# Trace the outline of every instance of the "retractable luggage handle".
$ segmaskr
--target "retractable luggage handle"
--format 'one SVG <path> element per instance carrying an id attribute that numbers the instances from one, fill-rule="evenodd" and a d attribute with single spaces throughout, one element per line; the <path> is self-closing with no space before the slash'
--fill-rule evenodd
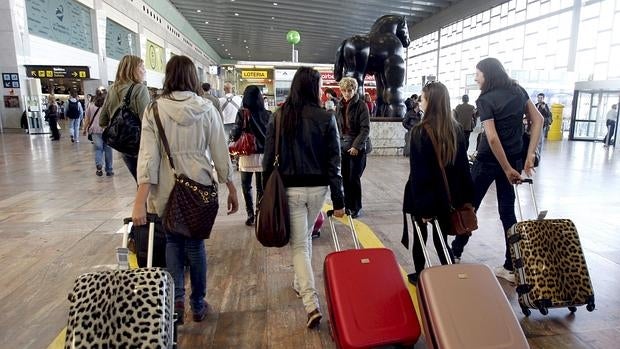
<path id="1" fill-rule="evenodd" d="M 420 241 L 423 253 L 425 258 L 425 266 L 429 267 L 433 266 L 430 261 L 430 257 L 426 248 L 426 244 L 421 233 L 421 229 L 414 217 L 413 221 L 414 223 L 414 229 L 418 236 L 418 240 Z M 443 251 L 447 261 L 447 265 L 453 264 L 448 250 L 445 242 L 443 236 L 441 229 L 436 218 L 432 218 L 432 224 L 436 229 L 440 239 Z M 430 241 L 434 237 L 435 229 L 431 229 L 433 236 L 428 236 Z M 428 222 L 427 227 L 428 229 Z M 439 253 L 439 251 L 436 252 Z"/>
<path id="2" fill-rule="evenodd" d="M 328 210 L 327 213 L 329 223 L 332 235 L 332 237 L 336 251 L 341 251 L 341 247 L 338 239 L 333 220 L 333 216 L 334 210 Z M 350 228 L 355 248 L 356 249 L 360 249 L 360 245 L 351 215 L 349 210 L 346 210 L 346 214 L 348 218 Z"/>
<path id="3" fill-rule="evenodd" d="M 544 210 L 539 212 L 533 187 L 533 179 L 529 178 L 525 178 L 527 179 L 522 179 L 521 183 L 529 183 L 529 186 L 534 206 L 537 218 L 538 221 L 544 219 L 548 211 Z M 520 221 L 523 221 L 523 214 L 519 195 L 518 186 L 520 184 L 513 184 L 519 213 Z"/>
<path id="4" fill-rule="evenodd" d="M 129 269 L 128 257 L 129 251 L 127 247 L 128 243 L 128 237 L 130 229 L 131 228 L 130 223 L 132 223 L 132 218 L 128 217 L 123 219 L 124 227 L 123 235 L 122 246 L 117 248 L 117 262 L 119 270 L 125 270 Z M 147 250 L 147 268 L 151 268 L 153 259 L 154 240 L 155 226 L 155 220 L 151 219 L 147 217 L 147 221 L 149 222 L 148 245 Z"/>

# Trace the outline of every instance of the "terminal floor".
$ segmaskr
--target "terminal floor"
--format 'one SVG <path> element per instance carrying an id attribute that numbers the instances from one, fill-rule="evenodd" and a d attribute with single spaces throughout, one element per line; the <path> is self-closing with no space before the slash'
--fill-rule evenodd
<path id="1" fill-rule="evenodd" d="M 82 273 L 108 268 L 115 263 L 114 249 L 121 244 L 121 218 L 130 214 L 135 192 L 133 181 L 120 159 L 115 157 L 115 177 L 95 177 L 91 144 L 84 138 L 80 144 L 72 144 L 65 135 L 60 142 L 51 142 L 46 135 L 29 135 L 9 133 L 0 136 L 0 348 L 47 348 L 64 328 L 68 310 L 67 295 L 76 276 Z M 540 208 L 549 210 L 549 217 L 567 217 L 574 220 L 579 230 L 594 285 L 597 309 L 590 314 L 582 306 L 573 316 L 565 309 L 551 310 L 547 317 L 535 312 L 528 318 L 523 316 L 518 306 L 514 288 L 502 281 L 502 285 L 533 348 L 617 348 L 620 341 L 620 230 L 618 222 L 620 203 L 620 168 L 618 154 L 596 142 L 546 142 L 541 166 L 535 176 L 536 191 Z M 245 227 L 245 213 L 228 216 L 221 209 L 211 239 L 206 242 L 208 254 L 208 300 L 212 308 L 205 323 L 192 323 L 190 313 L 180 331 L 180 348 L 334 348 L 325 320 L 318 330 L 307 330 L 305 326 L 306 314 L 290 287 L 293 274 L 290 249 L 266 249 L 256 242 L 252 228 Z M 404 270 L 413 272 L 410 254 L 399 244 L 402 228 L 401 199 L 408 171 L 408 161 L 402 157 L 370 157 L 363 179 L 364 211 L 360 220 L 371 228 L 384 245 L 394 250 Z M 479 210 L 480 228 L 470 242 L 463 257 L 463 262 L 485 263 L 493 267 L 502 263 L 504 247 L 493 187 Z M 325 312 L 322 269 L 323 257 L 333 249 L 326 225 L 322 237 L 314 242 L 314 265 L 317 285 Z M 528 204 L 525 211 L 531 215 L 532 207 Z"/>

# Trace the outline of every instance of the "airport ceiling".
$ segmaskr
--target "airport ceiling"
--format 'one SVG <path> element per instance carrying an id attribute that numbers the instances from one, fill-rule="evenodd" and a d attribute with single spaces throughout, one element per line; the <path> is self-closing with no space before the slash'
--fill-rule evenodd
<path id="1" fill-rule="evenodd" d="M 290 61 L 292 48 L 286 41 L 287 31 L 294 30 L 300 32 L 301 40 L 295 47 L 299 51 L 298 58 L 299 62 L 326 63 L 333 63 L 336 49 L 344 39 L 356 34 L 366 34 L 376 19 L 386 14 L 406 15 L 410 33 L 414 25 L 459 1 L 451 0 L 297 0 L 169 0 L 222 58 L 237 61 Z"/>

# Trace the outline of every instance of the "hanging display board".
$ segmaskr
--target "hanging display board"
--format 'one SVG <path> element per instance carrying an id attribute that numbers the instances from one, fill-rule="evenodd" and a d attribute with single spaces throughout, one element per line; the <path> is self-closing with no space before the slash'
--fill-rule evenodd
<path id="1" fill-rule="evenodd" d="M 164 62 L 165 54 L 164 48 L 154 43 L 147 39 L 146 50 L 145 65 L 147 69 L 161 73 L 164 73 L 165 61 Z"/>
<path id="2" fill-rule="evenodd" d="M 137 34 L 108 18 L 106 20 L 106 56 L 114 59 L 119 60 L 126 55 L 135 55 L 140 56 L 137 54 Z"/>
<path id="3" fill-rule="evenodd" d="M 26 0 L 26 6 L 28 26 L 30 33 L 44 38 L 50 40 L 92 52 L 93 48 L 91 12 L 89 8 L 73 0 Z"/>

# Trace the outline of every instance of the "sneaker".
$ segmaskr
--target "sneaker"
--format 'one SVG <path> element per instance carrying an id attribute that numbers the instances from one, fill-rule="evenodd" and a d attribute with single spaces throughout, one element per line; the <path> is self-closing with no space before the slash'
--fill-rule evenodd
<path id="1" fill-rule="evenodd" d="M 250 216 L 250 218 L 249 216 L 245 223 L 246 226 L 250 226 L 254 225 L 255 219 L 255 217 L 254 216 Z"/>
<path id="2" fill-rule="evenodd" d="M 413 285 L 417 285 L 418 278 L 418 274 L 416 273 L 411 273 L 407 275 L 408 282 L 412 284 Z"/>
<path id="3" fill-rule="evenodd" d="M 114 176 L 114 172 L 112 171 L 108 172 L 106 172 L 106 176 L 110 177 L 108 176 Z"/>
<path id="4" fill-rule="evenodd" d="M 501 266 L 494 268 L 494 273 L 496 277 L 504 279 L 508 281 L 513 284 L 516 283 L 514 272 L 506 269 L 502 266 Z"/>
<path id="5" fill-rule="evenodd" d="M 461 258 L 459 257 L 454 257 L 454 264 L 460 264 L 461 260 Z"/>
<path id="6" fill-rule="evenodd" d="M 102 176 L 103 174 L 102 167 L 101 165 L 97 165 L 96 167 L 97 171 L 96 169 L 96 175 L 98 176 Z"/>
<path id="7" fill-rule="evenodd" d="M 308 314 L 307 327 L 311 329 L 317 327 L 320 323 L 321 318 L 322 320 L 322 315 L 318 308 L 309 313 Z"/>
<path id="8" fill-rule="evenodd" d="M 71 138 L 70 137 L 72 143 L 76 142 L 75 141 L 74 137 L 72 135 Z"/>
<path id="9" fill-rule="evenodd" d="M 193 321 L 196 322 L 200 322 L 204 320 L 206 318 L 208 310 L 209 305 L 205 302 L 203 309 L 199 312 L 194 312 L 193 315 Z"/>
<path id="10" fill-rule="evenodd" d="M 185 313 L 184 302 L 181 300 L 177 301 L 175 301 L 174 310 L 174 312 L 176 316 L 176 321 L 178 325 L 182 325 L 184 322 L 184 315 Z"/>

